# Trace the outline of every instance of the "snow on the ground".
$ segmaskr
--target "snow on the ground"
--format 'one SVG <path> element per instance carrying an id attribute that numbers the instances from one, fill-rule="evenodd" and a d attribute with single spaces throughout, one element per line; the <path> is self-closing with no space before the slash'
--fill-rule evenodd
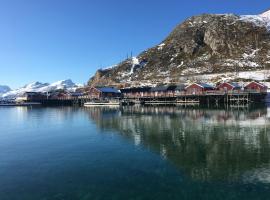
<path id="1" fill-rule="evenodd" d="M 256 54 L 259 50 L 260 49 L 255 49 L 254 51 L 254 49 L 250 52 L 252 53 L 244 53 L 243 56 L 244 59 L 251 59 L 255 58 Z"/>
<path id="2" fill-rule="evenodd" d="M 165 43 L 161 43 L 163 44 L 158 45 L 158 50 L 162 50 L 165 45 Z"/>
<path id="3" fill-rule="evenodd" d="M 250 54 L 248 54 L 244 53 L 243 55 L 243 59 L 241 60 L 226 59 L 226 60 L 223 64 L 223 66 L 228 66 L 232 67 L 234 66 L 238 66 L 242 68 L 247 67 L 251 67 L 255 68 L 260 66 L 259 64 L 253 61 L 247 59 L 250 59 L 252 55 Z"/>
<path id="4" fill-rule="evenodd" d="M 133 74 L 134 72 L 135 65 L 136 66 L 140 65 L 141 66 L 138 58 L 136 57 L 132 57 L 130 62 L 131 66 L 131 68 L 129 72 L 123 73 L 120 75 L 123 77 L 129 76 Z"/>
<path id="5" fill-rule="evenodd" d="M 72 80 L 68 79 L 67 80 L 63 80 L 55 82 L 51 84 L 47 83 L 35 82 L 28 84 L 18 89 L 8 91 L 2 94 L 2 96 L 0 93 L 0 97 L 5 98 L 14 98 L 18 96 L 22 95 L 26 92 L 40 92 L 44 93 L 61 89 L 69 91 L 75 91 L 76 88 L 80 87 L 80 85 L 73 83 Z"/>
<path id="6" fill-rule="evenodd" d="M 242 15 L 240 16 L 240 20 L 247 22 L 251 22 L 257 26 L 262 27 L 266 27 L 270 32 L 270 10 L 268 11 L 267 11 L 259 15 Z"/>
<path id="7" fill-rule="evenodd" d="M 132 57 L 132 65 L 130 73 L 131 74 L 135 73 L 134 72 L 134 67 L 137 65 L 139 65 L 139 59 L 136 57 Z"/>
<path id="8" fill-rule="evenodd" d="M 239 78 L 246 79 L 251 79 L 259 81 L 262 81 L 266 79 L 268 74 L 269 77 L 269 71 L 267 70 L 263 70 L 261 71 L 251 71 L 243 72 L 239 72 Z"/>
<path id="9" fill-rule="evenodd" d="M 161 76 L 166 77 L 164 76 L 169 76 L 170 75 L 170 71 L 169 70 L 165 71 L 162 71 L 158 70 L 159 73 L 157 73 Z"/>
<path id="10" fill-rule="evenodd" d="M 180 65 L 177 66 L 177 68 L 178 68 L 184 65 L 184 61 L 181 61 Z"/>
<path id="11" fill-rule="evenodd" d="M 222 81 L 224 82 L 229 81 L 240 78 L 249 81 L 249 80 L 262 81 L 267 79 L 270 78 L 270 70 L 259 70 L 257 71 L 245 71 L 236 73 L 236 72 L 217 73 L 215 74 L 196 75 L 189 75 L 188 78 L 194 80 L 202 81 L 204 82 L 213 83 L 213 80 L 217 81 Z"/>
<path id="12" fill-rule="evenodd" d="M 213 69 L 212 70 L 211 66 L 203 67 L 205 66 L 199 66 L 201 67 L 192 68 L 188 68 L 183 70 L 181 74 L 183 75 L 192 74 L 198 74 L 207 73 L 211 73 Z"/>
<path id="13" fill-rule="evenodd" d="M 179 77 L 178 81 L 184 83 L 199 82 L 203 82 L 214 85 L 218 82 L 226 82 L 235 81 L 239 82 L 240 85 L 244 85 L 253 80 L 261 82 L 270 88 L 270 84 L 270 82 L 264 82 L 270 79 L 270 70 L 258 70 L 257 71 L 253 71 L 231 72 L 220 73 L 210 74 L 202 74 L 204 73 L 199 74 L 189 75 L 183 74 Z M 166 83 L 170 81 L 170 71 L 159 71 L 160 78 L 161 77 L 163 77 L 159 80 L 149 80 L 149 78 L 153 75 L 150 71 L 150 73 L 145 75 L 143 80 L 137 81 L 133 81 L 132 82 L 130 78 L 128 80 L 124 79 L 123 78 L 123 83 L 129 82 L 133 86 L 148 86 L 162 83 Z M 209 71 L 209 69 L 204 69 L 205 71 Z M 236 80 L 241 78 L 241 81 Z M 203 69 L 200 69 L 200 73 L 201 71 Z M 192 70 L 196 70 L 196 68 Z"/>
<path id="14" fill-rule="evenodd" d="M 111 66 L 103 67 L 102 70 L 109 70 L 114 68 L 118 66 L 117 65 L 113 65 Z"/>
<path id="15" fill-rule="evenodd" d="M 261 14 L 259 15 L 266 20 L 269 20 L 270 22 L 270 10 L 269 10 Z"/>
<path id="16" fill-rule="evenodd" d="M 170 60 L 170 62 L 174 61 L 174 59 L 180 54 L 178 53 L 177 53 L 173 55 L 172 56 Z"/>

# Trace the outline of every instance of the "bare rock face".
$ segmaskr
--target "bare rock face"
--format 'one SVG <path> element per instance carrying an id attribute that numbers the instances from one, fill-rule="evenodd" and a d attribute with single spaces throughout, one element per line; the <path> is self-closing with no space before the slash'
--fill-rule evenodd
<path id="1" fill-rule="evenodd" d="M 239 71 L 256 70 L 270 68 L 270 33 L 269 29 L 270 19 L 265 13 L 261 15 L 249 16 L 239 16 L 231 14 L 216 15 L 210 14 L 205 14 L 198 16 L 191 17 L 176 27 L 168 37 L 160 44 L 143 52 L 135 58 L 128 59 L 110 69 L 100 70 L 88 82 L 89 85 L 116 85 L 120 84 L 143 85 L 157 83 L 162 83 L 177 82 L 192 75 L 218 73 Z"/>
<path id="2" fill-rule="evenodd" d="M 98 70 L 95 74 L 90 80 L 93 85 L 105 85 L 109 84 L 109 79 L 105 79 L 105 75 L 108 74 L 109 74 L 109 70 L 100 70 L 102 69 Z"/>

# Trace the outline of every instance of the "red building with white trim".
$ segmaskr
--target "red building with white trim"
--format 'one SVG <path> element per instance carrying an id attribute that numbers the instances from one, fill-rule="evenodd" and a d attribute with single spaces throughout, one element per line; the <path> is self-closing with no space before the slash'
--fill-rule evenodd
<path id="1" fill-rule="evenodd" d="M 118 89 L 109 87 L 89 87 L 91 88 L 87 88 L 86 95 L 90 97 L 91 98 L 95 99 L 112 98 L 116 98 L 121 97 L 121 93 Z"/>
<path id="2" fill-rule="evenodd" d="M 245 90 L 249 92 L 253 92 L 266 93 L 268 88 L 267 86 L 261 83 L 253 81 L 254 82 L 252 82 L 245 86 Z"/>
<path id="3" fill-rule="evenodd" d="M 194 83 L 186 87 L 186 93 L 189 94 L 201 94 L 207 91 L 213 91 L 215 88 L 212 86 L 208 84 L 204 83 Z"/>
<path id="4" fill-rule="evenodd" d="M 217 87 L 218 90 L 226 92 L 226 91 L 241 90 L 241 86 L 236 83 L 231 83 L 226 82 L 219 84 Z"/>

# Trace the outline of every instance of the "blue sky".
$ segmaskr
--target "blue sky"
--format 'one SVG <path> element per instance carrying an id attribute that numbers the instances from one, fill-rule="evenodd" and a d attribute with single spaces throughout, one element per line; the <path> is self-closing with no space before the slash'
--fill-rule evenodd
<path id="1" fill-rule="evenodd" d="M 154 0 L 0 0 L 0 84 L 5 84 L 15 88 L 34 81 L 51 82 L 69 78 L 78 83 L 85 83 L 96 70 L 102 66 L 109 66 L 117 63 L 125 58 L 127 54 L 131 52 L 135 55 L 148 48 L 160 43 L 172 30 L 178 24 L 190 16 L 205 13 L 225 13 L 248 14 L 258 14 L 270 8 L 270 2 L 265 0 L 250 1 L 246 0 Z"/>

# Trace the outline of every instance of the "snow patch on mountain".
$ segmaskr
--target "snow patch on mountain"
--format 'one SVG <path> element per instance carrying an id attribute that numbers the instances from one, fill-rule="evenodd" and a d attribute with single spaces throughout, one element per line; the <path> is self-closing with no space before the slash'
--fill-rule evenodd
<path id="1" fill-rule="evenodd" d="M 269 20 L 270 22 L 270 10 L 269 10 L 259 15 L 265 19 Z"/>
<path id="2" fill-rule="evenodd" d="M 249 60 L 251 55 L 245 54 L 243 54 L 243 59 L 240 60 L 228 59 L 224 61 L 226 62 L 222 63 L 222 66 L 228 66 L 230 67 L 237 66 L 241 68 L 248 67 L 253 68 L 257 68 L 261 66 L 258 63 L 254 62 L 251 60 Z"/>
<path id="3" fill-rule="evenodd" d="M 137 57 L 132 57 L 130 61 L 131 67 L 130 71 L 125 73 L 120 74 L 122 75 L 120 76 L 125 77 L 132 75 L 134 72 L 136 67 L 141 67 L 139 60 Z"/>
<path id="4" fill-rule="evenodd" d="M 137 57 L 132 57 L 132 65 L 131 69 L 130 74 L 133 74 L 134 73 L 134 69 L 136 65 L 139 65 L 139 61 Z"/>
<path id="5" fill-rule="evenodd" d="M 240 16 L 240 20 L 247 22 L 251 22 L 257 26 L 260 27 L 266 27 L 269 32 L 270 30 L 270 10 L 268 11 L 267 11 L 261 14 L 257 15 L 242 15 Z"/>
<path id="6" fill-rule="evenodd" d="M 161 43 L 163 44 L 158 45 L 158 50 L 162 50 L 165 45 L 165 43 Z"/>
<path id="7" fill-rule="evenodd" d="M 71 81 L 73 80 L 68 79 L 67 80 L 63 80 L 59 81 L 56 82 L 46 86 L 39 89 L 40 92 L 45 92 L 50 91 L 64 89 L 62 90 L 67 90 L 71 91 L 75 89 L 73 88 L 77 88 L 77 85 L 76 84 Z"/>
<path id="8" fill-rule="evenodd" d="M 107 66 L 102 68 L 102 70 L 110 70 L 116 67 L 118 65 L 110 65 L 112 66 Z"/>
<path id="9" fill-rule="evenodd" d="M 255 58 L 256 54 L 259 50 L 259 49 L 252 50 L 254 49 L 252 49 L 250 53 L 244 53 L 243 56 L 244 59 L 251 59 Z"/>
<path id="10" fill-rule="evenodd" d="M 245 82 L 250 82 L 248 81 L 253 80 L 261 82 L 270 79 L 270 70 L 258 70 L 256 71 L 250 71 L 234 72 L 220 73 L 208 74 L 196 75 L 185 77 L 180 77 L 180 81 L 181 80 L 185 82 L 194 81 L 201 82 L 205 82 L 213 84 L 218 81 L 227 82 L 236 81 L 234 80 L 241 79 Z"/>
<path id="11" fill-rule="evenodd" d="M 69 79 L 65 80 L 63 80 L 55 82 L 50 84 L 48 83 L 34 82 L 26 85 L 18 89 L 8 91 L 4 93 L 0 94 L 0 98 L 14 98 L 22 95 L 26 92 L 39 92 L 44 93 L 58 90 L 62 90 L 71 91 L 71 92 L 77 90 L 75 89 L 79 87 L 82 85 L 76 84 Z"/>

